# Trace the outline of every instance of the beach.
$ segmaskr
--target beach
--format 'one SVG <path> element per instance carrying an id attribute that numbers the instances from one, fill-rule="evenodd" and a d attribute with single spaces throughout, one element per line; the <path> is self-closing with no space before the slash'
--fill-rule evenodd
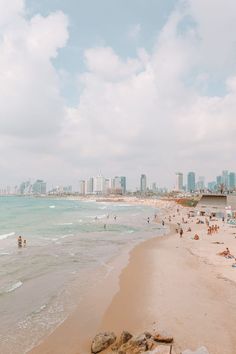
<path id="1" fill-rule="evenodd" d="M 235 229 L 218 219 L 211 222 L 220 226 L 219 232 L 209 236 L 205 224 L 197 224 L 197 219 L 206 219 L 198 216 L 187 219 L 188 208 L 179 207 L 172 203 L 163 202 L 160 217 L 167 222 L 170 214 L 172 217 L 169 234 L 149 240 L 143 242 L 134 248 L 128 255 L 124 256 L 125 260 L 117 259 L 115 264 L 107 279 L 103 280 L 94 293 L 87 297 L 83 306 L 85 313 L 81 314 L 81 305 L 71 316 L 37 347 L 32 350 L 31 354 L 47 353 L 54 354 L 82 354 L 89 353 L 91 341 L 94 335 L 100 331 L 111 330 L 118 334 L 123 330 L 128 330 L 135 335 L 147 330 L 170 335 L 175 339 L 174 346 L 178 354 L 186 348 L 194 350 L 203 345 L 207 348 L 210 354 L 233 354 L 236 346 L 236 341 L 234 333 L 234 326 L 236 322 L 236 300 L 235 296 L 236 276 L 235 269 L 231 267 L 233 260 L 216 255 L 229 246 L 231 253 L 236 254 Z M 182 222 L 183 217 L 187 220 L 188 224 L 183 224 L 184 235 L 181 239 L 174 229 L 177 222 Z M 196 232 L 199 236 L 199 240 L 192 239 Z M 191 225 L 191 232 L 186 231 Z M 92 321 L 95 314 L 96 321 Z M 175 213 L 178 207 L 179 213 Z"/>

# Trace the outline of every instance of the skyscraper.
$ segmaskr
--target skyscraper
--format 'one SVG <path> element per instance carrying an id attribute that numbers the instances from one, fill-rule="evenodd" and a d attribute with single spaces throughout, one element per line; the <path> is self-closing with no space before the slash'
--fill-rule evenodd
<path id="1" fill-rule="evenodd" d="M 101 194 L 105 193 L 106 184 L 106 180 L 102 175 L 98 175 L 98 176 L 93 178 L 93 190 L 95 194 Z"/>
<path id="2" fill-rule="evenodd" d="M 193 172 L 189 172 L 187 176 L 187 190 L 190 192 L 194 192 L 196 188 L 195 181 L 195 173 Z"/>
<path id="3" fill-rule="evenodd" d="M 45 194 L 46 194 L 46 182 L 45 182 L 42 180 L 35 180 L 37 181 L 33 184 L 32 189 L 34 194 L 40 194 L 38 195 Z"/>
<path id="4" fill-rule="evenodd" d="M 178 191 L 183 191 L 183 173 L 179 172 L 177 172 L 176 175 L 176 181 L 175 190 Z"/>
<path id="5" fill-rule="evenodd" d="M 85 181 L 84 180 L 80 180 L 79 183 L 79 194 L 84 195 L 85 193 Z"/>
<path id="6" fill-rule="evenodd" d="M 230 172 L 229 175 L 229 190 L 232 191 L 235 189 L 236 185 L 236 176 L 234 172 Z"/>
<path id="7" fill-rule="evenodd" d="M 222 183 L 224 186 L 225 190 L 228 190 L 229 184 L 229 179 L 228 172 L 229 171 L 226 170 L 222 171 Z"/>
<path id="8" fill-rule="evenodd" d="M 145 174 L 142 174 L 140 180 L 140 189 L 141 193 L 145 193 L 147 189 L 147 179 Z"/>

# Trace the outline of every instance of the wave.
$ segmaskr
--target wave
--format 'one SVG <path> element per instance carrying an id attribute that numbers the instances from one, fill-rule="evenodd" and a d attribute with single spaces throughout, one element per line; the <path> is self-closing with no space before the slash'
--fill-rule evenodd
<path id="1" fill-rule="evenodd" d="M 57 225 L 64 226 L 69 225 L 73 225 L 73 223 L 71 222 L 67 222 L 65 223 L 61 223 Z"/>
<path id="2" fill-rule="evenodd" d="M 15 232 L 11 232 L 13 233 L 4 234 L 0 235 L 0 240 L 6 239 L 11 236 L 14 236 L 15 234 Z"/>
<path id="3" fill-rule="evenodd" d="M 14 291 L 23 285 L 24 284 L 20 281 L 17 282 L 10 287 L 8 289 L 6 292 L 9 293 Z"/>
<path id="4" fill-rule="evenodd" d="M 66 234 L 60 237 L 62 239 L 69 237 L 71 237 L 75 235 L 72 233 L 70 234 Z"/>
<path id="5" fill-rule="evenodd" d="M 55 205 L 51 205 L 51 206 L 48 207 L 50 208 L 56 208 L 56 206 Z"/>
<path id="6" fill-rule="evenodd" d="M 9 255 L 11 254 L 8 252 L 2 252 L 1 254 L 0 252 L 0 256 L 4 256 Z"/>

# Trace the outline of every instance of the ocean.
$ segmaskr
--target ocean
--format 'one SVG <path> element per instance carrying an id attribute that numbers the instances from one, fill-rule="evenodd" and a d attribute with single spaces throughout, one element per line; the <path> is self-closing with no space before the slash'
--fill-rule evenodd
<path id="1" fill-rule="evenodd" d="M 151 207 L 139 205 L 130 205 L 126 203 L 111 203 L 62 199 L 23 197 L 7 197 L 0 197 L 0 354 L 23 354 L 63 321 L 73 309 L 79 299 L 90 285 L 91 279 L 85 274 L 97 269 L 104 269 L 104 277 L 107 271 L 107 265 L 110 259 L 116 256 L 126 247 L 131 248 L 139 242 L 163 233 L 161 226 L 152 222 L 154 214 L 159 212 Z M 17 245 L 17 239 L 20 234 L 27 242 L 26 247 L 19 249 Z M 77 285 L 76 300 L 73 292 L 75 281 Z M 149 216 L 151 223 L 147 222 Z"/>

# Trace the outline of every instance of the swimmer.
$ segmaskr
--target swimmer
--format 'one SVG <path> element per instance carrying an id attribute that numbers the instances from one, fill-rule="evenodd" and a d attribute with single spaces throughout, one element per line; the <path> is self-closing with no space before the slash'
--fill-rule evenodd
<path id="1" fill-rule="evenodd" d="M 20 235 L 18 238 L 18 248 L 22 248 L 22 238 Z"/>

